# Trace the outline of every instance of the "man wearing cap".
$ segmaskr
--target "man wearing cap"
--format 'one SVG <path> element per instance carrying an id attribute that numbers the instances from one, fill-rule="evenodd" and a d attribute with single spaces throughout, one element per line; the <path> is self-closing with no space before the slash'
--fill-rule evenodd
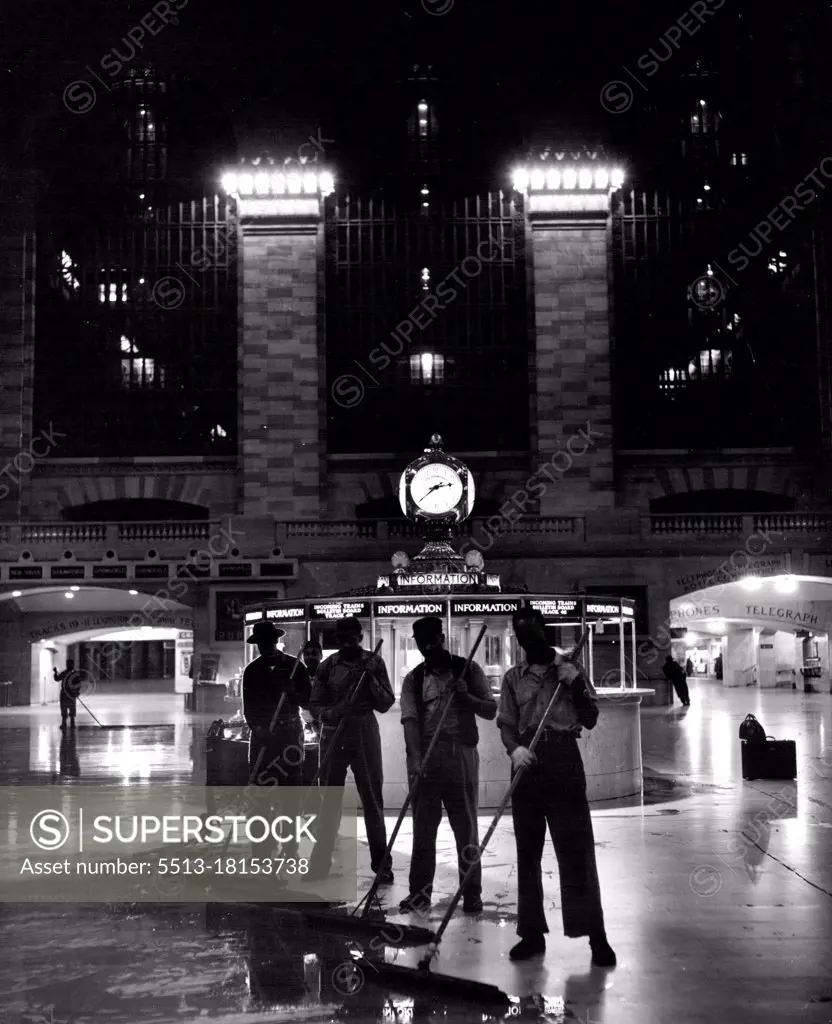
<path id="1" fill-rule="evenodd" d="M 251 662 L 244 671 L 242 685 L 243 715 L 251 731 L 249 746 L 249 773 L 259 764 L 253 783 L 257 786 L 282 786 L 298 787 L 302 785 L 303 745 L 303 729 L 300 717 L 300 705 L 308 706 L 311 694 L 310 680 L 306 669 L 300 662 L 277 649 L 277 642 L 286 632 L 267 620 L 259 620 L 254 626 L 248 642 L 257 645 L 260 656 Z M 280 813 L 292 816 L 298 813 L 297 800 L 281 801 Z M 297 843 L 284 844 L 283 852 L 288 858 L 297 856 Z M 275 713 L 284 694 L 279 717 L 270 731 Z M 258 844 L 259 852 L 265 852 L 266 843 Z"/>
<path id="2" fill-rule="evenodd" d="M 315 676 L 311 705 L 313 712 L 322 723 L 320 756 L 328 762 L 319 780 L 322 787 L 333 787 L 328 793 L 320 816 L 316 843 L 310 863 L 308 878 L 312 880 L 324 878 L 330 871 L 340 815 L 341 798 L 348 767 L 352 772 L 362 805 L 373 871 L 377 872 L 383 866 L 381 884 L 393 884 L 393 874 L 389 864 L 383 865 L 387 844 L 383 802 L 383 776 L 380 734 L 375 712 L 384 713 L 393 705 L 394 696 L 384 660 L 361 646 L 363 632 L 359 619 L 351 617 L 339 620 L 336 625 L 336 638 L 339 650 L 321 663 Z M 344 724 L 337 741 L 337 749 L 331 750 L 337 728 L 343 720 Z"/>
<path id="3" fill-rule="evenodd" d="M 545 953 L 545 935 L 548 931 L 544 910 L 541 864 L 547 825 L 552 838 L 559 869 L 564 933 L 567 937 L 589 936 L 593 965 L 612 967 L 617 961 L 606 937 L 595 855 L 593 830 L 586 794 L 586 779 L 577 740 L 583 727 L 592 730 L 598 719 L 597 693 L 572 656 L 554 650 L 548 645 L 542 613 L 529 607 L 513 614 L 514 631 L 527 659 L 509 669 L 503 680 L 497 723 L 514 772 L 523 765 L 526 770 L 512 797 L 512 808 L 518 863 L 518 894 L 517 933 L 521 941 L 510 950 L 511 960 L 523 960 Z M 533 754 L 527 749 L 559 683 L 564 684 Z"/>
<path id="4" fill-rule="evenodd" d="M 480 667 L 472 661 L 467 677 L 463 678 L 466 661 L 446 651 L 442 619 L 429 615 L 413 623 L 413 636 L 424 661 L 405 677 L 401 695 L 401 714 L 405 735 L 408 775 L 421 774 L 421 780 L 413 799 L 413 847 L 409 883 L 409 895 L 399 904 L 402 912 L 421 911 L 430 905 L 436 862 L 436 839 L 444 805 L 456 842 L 460 882 L 478 853 L 479 843 L 477 821 L 479 775 L 478 734 L 475 715 L 493 721 L 497 712 L 497 704 Z M 481 868 L 478 863 L 463 894 L 463 912 L 478 913 L 482 910 L 481 891 Z M 429 762 L 424 764 L 422 759 L 438 726 L 442 710 L 448 700 L 451 704 Z"/>

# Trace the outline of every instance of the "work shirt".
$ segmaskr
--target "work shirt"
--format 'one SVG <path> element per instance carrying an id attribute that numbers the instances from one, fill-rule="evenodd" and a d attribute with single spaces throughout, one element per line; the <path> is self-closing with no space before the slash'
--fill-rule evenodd
<path id="1" fill-rule="evenodd" d="M 66 669 L 56 675 L 56 680 L 61 684 L 60 689 L 59 698 L 61 702 L 68 703 L 75 702 L 80 694 L 82 687 L 82 680 L 81 673 L 74 669 Z"/>
<path id="2" fill-rule="evenodd" d="M 277 651 L 274 655 L 260 656 L 248 665 L 243 674 L 242 691 L 243 715 L 250 728 L 269 727 L 282 694 L 287 693 L 281 709 L 279 723 L 299 722 L 299 705 L 308 705 L 310 698 L 310 682 L 306 668 L 299 662 L 295 668 L 296 659 Z M 294 669 L 294 676 L 289 680 Z"/>
<path id="3" fill-rule="evenodd" d="M 430 742 L 440 718 L 447 694 L 454 681 L 453 669 L 449 667 L 443 671 L 429 670 L 425 664 L 422 688 L 423 717 L 422 722 L 422 741 L 425 746 Z M 420 721 L 414 672 L 409 672 L 403 682 L 400 700 L 402 724 L 408 721 Z M 496 704 L 482 670 L 476 663 L 472 661 L 466 680 L 469 693 L 479 699 Z M 440 738 L 456 739 L 459 735 L 459 708 L 465 704 L 454 698 L 445 718 Z"/>
<path id="4" fill-rule="evenodd" d="M 316 718 L 327 724 L 330 718 L 329 712 L 338 704 L 347 702 L 356 684 L 365 672 L 364 680 L 351 707 L 352 713 L 386 712 L 392 705 L 395 699 L 384 660 L 369 651 L 361 649 L 359 658 L 352 661 L 344 657 L 340 650 L 322 662 L 317 671 L 312 688 L 311 709 Z"/>
<path id="5" fill-rule="evenodd" d="M 503 679 L 497 721 L 499 728 L 506 727 L 512 731 L 517 745 L 529 743 L 542 719 L 558 683 L 557 668 L 554 661 L 548 665 L 531 665 L 524 661 L 510 668 Z M 563 732 L 582 724 L 591 729 L 597 720 L 598 710 L 591 686 L 583 675 L 579 674 L 572 684 L 565 683 L 558 700 L 548 716 L 545 732 Z"/>

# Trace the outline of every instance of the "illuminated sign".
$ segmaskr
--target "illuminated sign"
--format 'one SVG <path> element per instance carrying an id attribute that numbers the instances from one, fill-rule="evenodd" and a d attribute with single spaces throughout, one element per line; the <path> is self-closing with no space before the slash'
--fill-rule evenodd
<path id="1" fill-rule="evenodd" d="M 397 585 L 402 587 L 425 586 L 452 586 L 475 585 L 480 582 L 479 573 L 421 573 L 397 576 L 396 581 Z"/>
<path id="2" fill-rule="evenodd" d="M 134 575 L 136 579 L 149 578 L 168 578 L 169 574 L 169 567 L 165 564 L 154 564 L 150 565 L 136 565 L 134 569 Z"/>
<path id="3" fill-rule="evenodd" d="M 529 603 L 532 608 L 541 612 L 544 618 L 567 618 L 571 617 L 580 618 L 579 600 L 575 599 L 557 598 L 556 599 L 538 600 L 531 600 Z"/>
<path id="4" fill-rule="evenodd" d="M 351 617 L 367 617 L 370 613 L 370 606 L 368 601 L 333 601 L 322 603 L 315 603 L 311 605 L 311 617 L 315 619 L 325 619 L 330 620 Z"/>
<path id="5" fill-rule="evenodd" d="M 400 601 L 389 601 L 377 602 L 374 606 L 374 614 L 376 618 L 399 616 L 423 616 L 432 615 L 445 616 L 448 607 L 444 601 L 431 602 L 427 601 L 412 601 L 402 600 Z"/>
<path id="6" fill-rule="evenodd" d="M 510 615 L 521 608 L 522 602 L 518 599 L 497 600 L 491 599 L 468 599 L 451 601 L 451 616 L 476 615 Z"/>
<path id="7" fill-rule="evenodd" d="M 495 588 L 499 589 L 501 585 L 500 576 L 499 574 L 486 574 L 486 586 Z"/>
<path id="8" fill-rule="evenodd" d="M 60 578 L 83 579 L 85 575 L 85 570 L 84 566 L 56 566 L 51 568 L 50 573 L 52 579 Z"/>
<path id="9" fill-rule="evenodd" d="M 587 617 L 611 617 L 620 618 L 622 614 L 626 617 L 634 617 L 634 609 L 625 604 L 620 607 L 617 602 L 613 603 L 587 602 L 586 607 L 586 613 Z"/>
<path id="10" fill-rule="evenodd" d="M 265 616 L 261 610 L 249 611 L 245 612 L 245 620 L 247 624 L 265 618 L 271 620 L 285 622 L 305 619 L 306 609 L 304 605 L 296 605 L 277 608 L 271 608 L 266 611 Z"/>
<path id="11" fill-rule="evenodd" d="M 376 588 L 380 590 L 382 589 L 389 588 L 390 584 L 389 576 L 381 576 L 377 578 Z"/>

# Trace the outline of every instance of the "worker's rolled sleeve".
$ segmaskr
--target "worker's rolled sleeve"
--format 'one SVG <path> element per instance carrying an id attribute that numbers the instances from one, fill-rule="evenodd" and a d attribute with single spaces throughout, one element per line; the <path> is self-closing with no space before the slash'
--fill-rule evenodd
<path id="1" fill-rule="evenodd" d="M 499 728 L 507 727 L 517 732 L 519 719 L 519 711 L 515 692 L 517 669 L 511 668 L 505 675 L 502 683 L 496 723 Z"/>
<path id="2" fill-rule="evenodd" d="M 415 683 L 412 672 L 407 674 L 404 680 L 400 696 L 401 719 L 402 723 L 409 721 L 418 721 L 418 716 L 415 695 Z"/>

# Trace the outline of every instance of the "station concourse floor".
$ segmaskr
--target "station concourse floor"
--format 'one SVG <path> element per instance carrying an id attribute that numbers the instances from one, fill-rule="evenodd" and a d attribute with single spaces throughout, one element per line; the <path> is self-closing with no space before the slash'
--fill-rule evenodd
<path id="1" fill-rule="evenodd" d="M 503 820 L 484 859 L 484 914 L 472 919 L 458 913 L 447 931 L 432 971 L 486 981 L 517 998 L 507 1019 L 610 1024 L 801 1021 L 832 1022 L 832 695 L 780 690 L 726 690 L 716 681 L 691 682 L 691 708 L 642 708 L 645 796 L 592 807 L 607 932 L 620 962 L 615 970 L 590 969 L 588 942 L 563 938 L 556 864 L 548 839 L 543 873 L 550 933 L 546 958 L 515 966 L 507 954 L 514 942 L 515 852 L 510 816 Z M 134 1022 L 236 1024 L 306 1021 L 486 1021 L 497 1018 L 486 1008 L 427 989 L 407 998 L 369 983 L 346 995 L 338 967 L 350 954 L 343 941 L 321 933 L 290 931 L 264 905 L 0 904 L 0 1023 L 5 1024 L 130 1024 Z M 160 728 L 101 732 L 90 723 L 76 730 L 73 756 L 61 758 L 57 707 L 0 710 L 0 786 L 106 782 L 130 786 L 188 781 L 210 716 L 188 715 L 169 703 L 161 720 L 145 706 L 122 698 L 96 710 L 105 725 L 126 719 Z M 742 782 L 737 727 L 750 710 L 773 736 L 797 740 L 797 782 Z M 451 832 L 443 819 L 431 926 L 437 925 L 456 878 Z M 400 832 L 395 854 L 396 883 L 385 899 L 392 908 L 406 892 L 410 820 Z M 365 890 L 370 882 L 367 848 L 360 832 L 359 863 Z M 379 953 L 414 966 L 423 950 Z M 481 815 L 481 834 L 491 816 Z"/>

